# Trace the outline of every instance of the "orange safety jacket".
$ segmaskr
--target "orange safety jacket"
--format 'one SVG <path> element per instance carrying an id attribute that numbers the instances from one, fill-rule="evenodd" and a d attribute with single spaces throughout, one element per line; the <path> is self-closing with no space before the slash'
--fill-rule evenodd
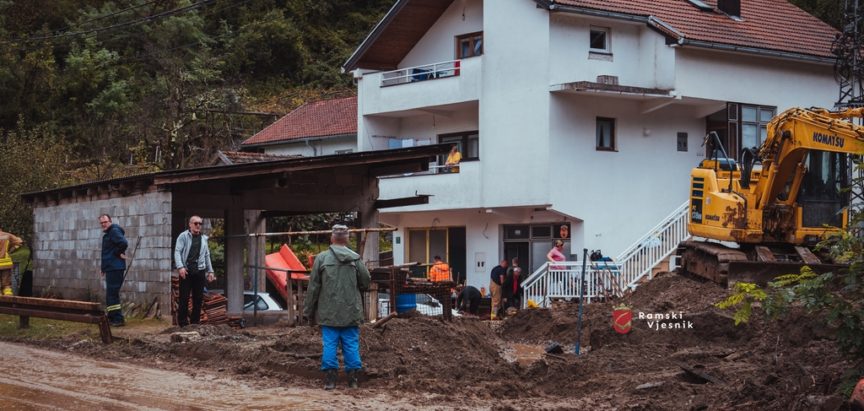
<path id="1" fill-rule="evenodd" d="M 429 279 L 434 282 L 445 281 L 451 281 L 450 272 L 450 268 L 448 264 L 443 262 L 433 264 L 429 271 Z"/>
<path id="2" fill-rule="evenodd" d="M 24 242 L 18 237 L 6 232 L 0 231 L 0 270 L 10 269 L 14 266 L 9 252 L 11 247 L 13 249 L 21 245 Z"/>

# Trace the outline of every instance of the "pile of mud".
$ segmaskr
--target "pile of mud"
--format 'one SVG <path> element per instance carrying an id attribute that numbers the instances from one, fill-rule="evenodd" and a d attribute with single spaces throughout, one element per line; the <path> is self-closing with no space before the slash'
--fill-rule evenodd
<path id="1" fill-rule="evenodd" d="M 454 398 L 500 399 L 503 408 L 512 400 L 530 398 L 572 398 L 582 408 L 673 409 L 723 409 L 741 407 L 760 409 L 807 409 L 836 406 L 842 399 L 834 394 L 851 364 L 840 355 L 828 329 L 798 313 L 780 321 L 765 321 L 756 313 L 750 325 L 735 327 L 730 314 L 713 306 L 727 295 L 725 289 L 712 283 L 667 273 L 647 283 L 623 300 L 633 311 L 632 330 L 624 336 L 611 328 L 612 310 L 623 301 L 593 303 L 585 306 L 580 357 L 572 354 L 579 305 L 562 301 L 550 310 L 524 310 L 500 323 L 461 318 L 449 322 L 431 317 L 396 318 L 378 328 L 362 326 L 360 348 L 366 370 L 365 388 L 414 393 L 425 401 L 422 405 L 451 404 Z M 139 335 L 105 347 L 94 338 L 78 335 L 40 344 L 111 360 L 127 361 L 191 372 L 202 369 L 244 376 L 262 384 L 320 387 L 321 332 L 315 327 L 267 327 L 238 330 L 225 326 L 192 326 L 181 329 L 170 328 L 159 334 Z M 502 353 L 516 344 L 544 345 L 553 340 L 567 347 L 564 354 L 544 355 L 528 363 L 509 360 Z M 680 313 L 681 318 L 664 319 L 658 323 L 692 322 L 692 327 L 657 329 L 656 323 L 640 316 Z"/>
<path id="2" fill-rule="evenodd" d="M 665 274 L 643 285 L 622 301 L 589 304 L 584 307 L 582 345 L 584 354 L 571 362 L 549 362 L 549 369 L 534 376 L 543 381 L 538 387 L 545 393 L 558 395 L 565 392 L 584 393 L 607 398 L 614 407 L 694 409 L 742 407 L 755 407 L 759 409 L 836 409 L 844 400 L 836 394 L 846 370 L 853 366 L 838 351 L 830 330 L 797 311 L 778 321 L 765 321 L 760 312 L 754 312 L 750 325 L 735 326 L 731 314 L 713 306 L 728 295 L 726 289 L 713 283 L 674 274 Z M 499 331 L 503 339 L 521 341 L 575 343 L 578 303 L 560 302 L 550 310 L 524 310 L 506 321 Z M 626 334 L 617 333 L 612 326 L 612 311 L 623 301 L 633 312 L 632 330 Z"/>

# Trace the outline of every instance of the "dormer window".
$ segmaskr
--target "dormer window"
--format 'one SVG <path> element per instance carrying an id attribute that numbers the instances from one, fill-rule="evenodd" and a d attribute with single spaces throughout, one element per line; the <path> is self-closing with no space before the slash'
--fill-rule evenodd
<path id="1" fill-rule="evenodd" d="M 456 58 L 461 59 L 483 55 L 483 32 L 476 32 L 457 36 L 456 39 Z"/>
<path id="2" fill-rule="evenodd" d="M 591 26 L 590 28 L 589 47 L 589 51 L 593 53 L 598 53 L 611 54 L 611 43 L 610 28 L 603 27 Z"/>

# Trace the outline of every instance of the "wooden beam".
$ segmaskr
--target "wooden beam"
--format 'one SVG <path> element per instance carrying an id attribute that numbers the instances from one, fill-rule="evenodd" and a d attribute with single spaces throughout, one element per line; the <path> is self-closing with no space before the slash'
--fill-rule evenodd
<path id="1" fill-rule="evenodd" d="M 429 170 L 429 161 L 419 163 L 415 162 L 410 164 L 398 164 L 375 166 L 369 168 L 369 175 L 376 177 L 402 174 L 406 173 L 423 172 Z"/>
<path id="2" fill-rule="evenodd" d="M 423 194 L 412 197 L 408 197 L 392 199 L 380 200 L 380 199 L 376 201 L 374 207 L 377 209 L 397 207 L 415 205 L 428 204 L 430 195 Z"/>

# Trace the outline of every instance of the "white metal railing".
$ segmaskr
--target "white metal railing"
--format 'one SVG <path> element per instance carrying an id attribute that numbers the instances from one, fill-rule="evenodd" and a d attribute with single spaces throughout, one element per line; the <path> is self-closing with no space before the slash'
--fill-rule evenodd
<path id="1" fill-rule="evenodd" d="M 381 87 L 384 87 L 442 78 L 460 76 L 461 59 L 406 68 L 382 73 L 381 79 Z"/>
<path id="2" fill-rule="evenodd" d="M 584 286 L 584 297 L 587 304 L 596 299 L 605 300 L 614 296 L 620 296 L 625 285 L 621 276 L 620 266 L 610 262 L 592 262 L 586 264 L 584 283 L 582 279 L 582 262 L 568 261 L 554 263 L 548 262 L 543 264 L 540 268 L 527 278 L 523 284 L 524 297 L 523 302 L 523 308 L 527 306 L 529 300 L 544 308 L 548 308 L 553 299 L 568 299 L 579 298 Z"/>
<path id="3" fill-rule="evenodd" d="M 687 227 L 689 219 L 689 201 L 686 201 L 676 209 L 618 256 L 614 261 L 622 266 L 622 278 L 627 286 L 634 288 L 638 281 L 647 275 L 650 276 L 653 268 L 677 249 L 678 244 L 690 237 Z"/>
<path id="4" fill-rule="evenodd" d="M 687 227 L 689 215 L 689 202 L 685 202 L 629 247 L 613 261 L 604 261 L 588 262 L 586 266 L 584 284 L 580 284 L 582 269 L 582 262 L 571 262 L 545 263 L 529 276 L 523 284 L 524 295 L 523 306 L 527 308 L 528 300 L 532 301 L 542 307 L 548 307 L 552 299 L 570 299 L 579 297 L 580 287 L 584 285 L 586 302 L 590 303 L 593 299 L 622 295 L 626 288 L 635 288 L 639 280 L 646 276 L 650 276 L 654 267 L 676 250 L 679 243 L 690 237 Z"/>

